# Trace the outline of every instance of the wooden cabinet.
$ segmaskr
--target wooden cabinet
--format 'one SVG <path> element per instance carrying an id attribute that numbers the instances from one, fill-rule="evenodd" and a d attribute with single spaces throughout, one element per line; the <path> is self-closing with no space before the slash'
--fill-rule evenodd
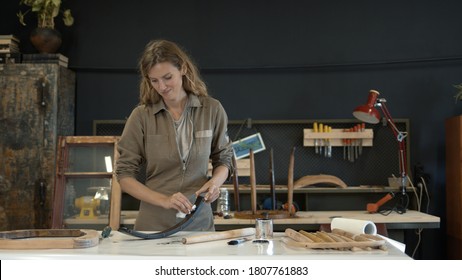
<path id="1" fill-rule="evenodd" d="M 8 230 L 38 228 L 49 228 L 51 220 L 52 196 L 54 183 L 56 150 L 59 135 L 74 135 L 75 75 L 71 70 L 56 64 L 0 64 L 0 213 L 0 230 Z"/>
<path id="2" fill-rule="evenodd" d="M 462 259 L 462 116 L 457 116 L 446 120 L 445 124 L 446 138 L 446 200 L 447 246 L 447 256 L 451 259 Z"/>

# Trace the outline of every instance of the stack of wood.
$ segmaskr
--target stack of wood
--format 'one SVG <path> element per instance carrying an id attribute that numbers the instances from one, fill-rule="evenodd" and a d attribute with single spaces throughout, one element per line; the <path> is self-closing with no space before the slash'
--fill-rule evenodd
<path id="1" fill-rule="evenodd" d="M 286 236 L 281 240 L 287 245 L 291 247 L 295 247 L 311 249 L 332 249 L 341 250 L 362 251 L 381 250 L 386 251 L 387 249 L 385 245 L 386 241 L 382 238 L 380 236 L 368 234 L 355 234 L 339 229 L 334 228 L 331 232 L 317 231 L 319 232 L 307 232 L 302 230 L 298 231 L 288 228 L 284 231 Z"/>
<path id="2" fill-rule="evenodd" d="M 0 35 L 0 64 L 13 63 L 20 63 L 21 61 L 21 56 L 19 48 L 19 43 L 20 41 L 16 36 L 12 35 Z"/>

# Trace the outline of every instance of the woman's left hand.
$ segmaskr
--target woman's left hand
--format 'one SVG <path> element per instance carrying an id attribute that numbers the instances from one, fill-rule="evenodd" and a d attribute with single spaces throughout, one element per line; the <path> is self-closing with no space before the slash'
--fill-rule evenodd
<path id="1" fill-rule="evenodd" d="M 219 196 L 220 192 L 219 190 L 219 186 L 212 180 L 208 180 L 196 193 L 196 196 L 198 196 L 203 193 L 205 193 L 204 200 L 207 202 L 211 203 L 216 200 Z"/>

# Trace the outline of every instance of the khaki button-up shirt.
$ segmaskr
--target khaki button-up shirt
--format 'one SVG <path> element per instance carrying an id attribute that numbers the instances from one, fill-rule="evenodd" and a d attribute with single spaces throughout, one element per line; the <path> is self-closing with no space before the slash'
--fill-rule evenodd
<path id="1" fill-rule="evenodd" d="M 182 161 L 177 145 L 173 120 L 162 101 L 151 106 L 140 105 L 133 110 L 125 125 L 123 133 L 118 144 L 118 151 L 120 155 L 116 167 L 116 173 L 119 180 L 125 177 L 139 177 L 141 166 L 146 165 L 146 186 L 155 191 L 168 195 L 178 192 L 185 194 L 193 203 L 195 199 L 195 193 L 208 179 L 207 174 L 209 158 L 214 168 L 223 164 L 230 170 L 229 175 L 233 173 L 232 158 L 232 147 L 227 132 L 227 125 L 228 121 L 226 113 L 219 101 L 210 97 L 200 97 L 190 94 L 190 114 L 193 127 L 193 141 L 187 160 Z M 166 209 L 141 201 L 139 212 L 135 225 L 135 229 L 156 231 L 168 228 L 182 221 L 176 217 L 176 210 Z M 194 222 L 185 230 L 214 230 L 212 210 L 209 203 L 202 208 Z"/>

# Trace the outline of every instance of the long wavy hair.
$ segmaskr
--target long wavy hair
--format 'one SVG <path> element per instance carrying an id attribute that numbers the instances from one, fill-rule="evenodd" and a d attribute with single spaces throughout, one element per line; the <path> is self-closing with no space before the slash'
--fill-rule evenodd
<path id="1" fill-rule="evenodd" d="M 140 104 L 145 105 L 150 105 L 160 101 L 161 97 L 151 84 L 148 73 L 157 63 L 168 62 L 175 66 L 180 72 L 184 73 L 183 78 L 183 87 L 186 93 L 201 96 L 208 96 L 207 86 L 201 78 L 197 68 L 189 56 L 176 44 L 170 41 L 164 40 L 152 40 L 147 44 L 139 61 L 139 69 L 141 74 L 140 87 Z"/>

